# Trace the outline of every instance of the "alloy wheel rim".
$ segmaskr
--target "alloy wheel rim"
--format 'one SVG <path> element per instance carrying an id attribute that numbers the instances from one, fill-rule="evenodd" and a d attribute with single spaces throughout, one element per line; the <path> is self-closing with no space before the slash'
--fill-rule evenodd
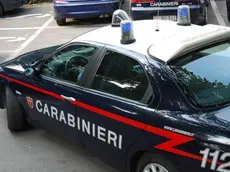
<path id="1" fill-rule="evenodd" d="M 156 163 L 150 163 L 152 164 L 148 164 L 144 169 L 143 172 L 170 172 L 168 170 L 161 165 Z"/>

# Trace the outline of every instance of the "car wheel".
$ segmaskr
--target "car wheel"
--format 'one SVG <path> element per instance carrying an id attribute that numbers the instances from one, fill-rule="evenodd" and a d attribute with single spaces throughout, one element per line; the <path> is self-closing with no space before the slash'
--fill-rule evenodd
<path id="1" fill-rule="evenodd" d="M 2 17 L 4 13 L 4 10 L 2 4 L 0 2 L 0 17 Z"/>
<path id="2" fill-rule="evenodd" d="M 227 14 L 228 20 L 230 23 L 230 0 L 229 2 L 226 0 Z"/>
<path id="3" fill-rule="evenodd" d="M 57 21 L 56 19 L 56 23 L 60 26 L 62 26 L 66 25 L 66 19 L 59 19 Z"/>
<path id="4" fill-rule="evenodd" d="M 164 158 L 158 155 L 157 155 L 150 153 L 145 153 L 140 159 L 137 167 L 137 171 L 135 172 L 178 172 L 174 166 Z"/>
<path id="5" fill-rule="evenodd" d="M 10 88 L 6 87 L 6 107 L 7 117 L 8 129 L 11 131 L 20 131 L 26 129 L 28 125 L 26 117 L 23 109 L 19 102 L 18 102 L 16 97 Z"/>

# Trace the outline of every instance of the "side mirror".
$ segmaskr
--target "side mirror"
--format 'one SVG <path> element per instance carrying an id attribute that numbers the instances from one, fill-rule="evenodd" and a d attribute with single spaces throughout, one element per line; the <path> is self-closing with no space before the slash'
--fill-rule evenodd
<path id="1" fill-rule="evenodd" d="M 31 78 L 34 77 L 35 73 L 35 70 L 32 68 L 27 68 L 24 73 L 24 75 Z"/>

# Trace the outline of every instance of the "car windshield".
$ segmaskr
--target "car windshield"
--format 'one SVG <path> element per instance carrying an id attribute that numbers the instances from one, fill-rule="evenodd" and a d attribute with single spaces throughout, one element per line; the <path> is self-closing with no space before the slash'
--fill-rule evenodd
<path id="1" fill-rule="evenodd" d="M 229 67 L 230 61 L 230 42 L 222 42 L 201 50 L 195 51 L 191 53 L 186 55 L 182 58 L 179 59 L 171 64 L 170 65 L 174 72 L 176 73 L 178 82 L 186 93 L 191 99 L 192 101 L 201 106 L 205 107 L 216 106 L 230 102 L 230 65 Z"/>

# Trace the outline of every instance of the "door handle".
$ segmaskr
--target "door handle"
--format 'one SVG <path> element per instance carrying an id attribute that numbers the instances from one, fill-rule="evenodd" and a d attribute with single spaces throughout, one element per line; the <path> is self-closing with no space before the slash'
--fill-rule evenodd
<path id="1" fill-rule="evenodd" d="M 75 98 L 71 97 L 66 97 L 68 96 L 61 95 L 61 97 L 68 101 L 75 101 Z"/>

